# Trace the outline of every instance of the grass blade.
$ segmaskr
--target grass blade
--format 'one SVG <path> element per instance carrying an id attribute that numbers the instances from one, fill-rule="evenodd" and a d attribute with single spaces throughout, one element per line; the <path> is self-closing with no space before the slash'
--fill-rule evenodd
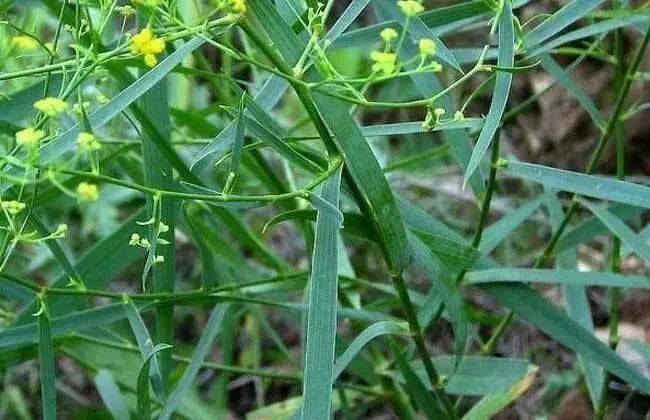
<path id="1" fill-rule="evenodd" d="M 596 126 L 600 128 L 604 127 L 605 120 L 592 99 L 577 82 L 575 82 L 568 72 L 557 63 L 550 55 L 545 54 L 538 57 L 544 69 L 557 80 L 559 84 L 565 88 L 578 102 L 585 110 L 589 115 Z"/>
<path id="2" fill-rule="evenodd" d="M 538 368 L 534 366 L 530 368 L 528 373 L 510 389 L 506 392 L 489 395 L 484 397 L 468 412 L 461 418 L 464 420 L 480 420 L 492 418 L 508 405 L 521 396 L 533 383 L 537 373 Z"/>
<path id="3" fill-rule="evenodd" d="M 409 233 L 409 246 L 415 263 L 430 280 L 432 288 L 434 288 L 444 303 L 451 318 L 454 334 L 455 349 L 457 354 L 462 354 L 464 350 L 467 338 L 467 320 L 465 314 L 464 305 L 461 297 L 448 270 L 443 267 L 442 263 L 423 241 L 413 233 Z"/>
<path id="4" fill-rule="evenodd" d="M 415 372 L 404 357 L 402 350 L 392 343 L 391 347 L 396 359 L 397 366 L 401 373 L 404 380 L 405 386 L 410 396 L 419 407 L 425 414 L 427 418 L 431 420 L 444 419 L 450 419 L 449 415 L 446 413 L 439 400 L 434 397 L 426 388 L 422 380 Z"/>
<path id="5" fill-rule="evenodd" d="M 615 235 L 634 252 L 640 257 L 646 260 L 646 262 L 650 262 L 650 248 L 641 236 L 637 234 L 625 224 L 625 223 L 602 207 L 589 202 L 588 200 L 581 200 L 581 203 L 586 207 Z"/>
<path id="6" fill-rule="evenodd" d="M 506 108 L 512 82 L 513 75 L 508 72 L 499 71 L 496 76 L 496 80 L 491 103 L 489 111 L 475 147 L 470 158 L 464 177 L 464 186 L 471 176 L 478 167 L 482 159 L 489 147 L 500 125 L 503 114 Z M 498 52 L 498 58 L 497 65 L 501 67 L 512 67 L 514 64 L 514 46 L 515 38 L 512 5 L 510 0 L 503 0 L 503 7 L 499 16 L 498 31 L 499 31 Z"/>
<path id="7" fill-rule="evenodd" d="M 94 382 L 98 392 L 102 400 L 113 418 L 117 420 L 129 420 L 130 417 L 126 400 L 122 394 L 111 372 L 105 369 L 101 369 L 94 378 Z"/>
<path id="8" fill-rule="evenodd" d="M 182 402 L 186 394 L 190 389 L 198 373 L 202 363 L 208 354 L 214 340 L 219 333 L 222 327 L 222 322 L 229 306 L 226 303 L 215 306 L 204 328 L 191 360 L 178 383 L 165 402 L 164 406 L 159 418 L 166 420 L 170 419 L 173 414 Z"/>
<path id="9" fill-rule="evenodd" d="M 572 349 L 587 359 L 597 363 L 605 369 L 625 380 L 644 394 L 650 394 L 650 380 L 626 362 L 593 335 L 547 300 L 528 287 L 519 284 L 505 283 L 496 283 L 487 285 L 482 285 L 482 289 L 500 304 L 509 308 L 523 318 L 530 322 L 562 344 Z"/>
<path id="10" fill-rule="evenodd" d="M 509 162 L 504 170 L 517 177 L 542 184 L 549 188 L 571 192 L 590 197 L 622 203 L 637 207 L 650 208 L 650 188 L 642 185 L 603 177 L 572 172 L 529 163 Z"/>
<path id="11" fill-rule="evenodd" d="M 378 337 L 384 335 L 408 335 L 409 331 L 407 325 L 389 321 L 382 321 L 371 325 L 358 334 L 336 361 L 333 371 L 333 381 L 336 381 L 350 363 L 361 351 L 366 344 Z"/>
<path id="12" fill-rule="evenodd" d="M 565 28 L 578 20 L 602 4 L 606 0 L 573 0 L 564 6 L 558 11 L 527 33 L 524 37 L 524 43 L 528 49 L 540 44 L 547 39 L 559 33 Z"/>
<path id="13" fill-rule="evenodd" d="M 338 274 L 338 238 L 341 222 L 331 211 L 318 209 L 312 264 L 309 286 L 304 376 L 303 381 L 303 403 L 301 415 L 303 419 L 322 419 L 326 420 L 330 418 L 332 385 L 334 379 L 333 370 L 336 335 Z M 319 197 L 338 211 L 341 177 L 341 169 L 338 169 L 322 186 Z"/>
<path id="14" fill-rule="evenodd" d="M 471 284 L 481 284 L 499 282 L 519 282 L 523 283 L 534 282 L 588 286 L 618 287 L 627 288 L 635 288 L 646 289 L 650 288 L 650 278 L 642 275 L 626 275 L 604 272 L 587 272 L 559 269 L 529 269 L 497 268 L 471 272 L 467 274 L 467 282 Z"/>
<path id="15" fill-rule="evenodd" d="M 487 228 L 483 233 L 480 248 L 481 253 L 488 256 L 505 238 L 530 217 L 540 206 L 546 198 L 544 194 L 525 204 L 513 211 L 510 211 L 498 221 Z"/>
<path id="16" fill-rule="evenodd" d="M 57 408 L 55 378 L 55 356 L 53 347 L 51 325 L 45 301 L 41 301 L 41 307 L 37 316 L 38 322 L 38 352 L 40 373 L 42 411 L 43 420 L 55 420 L 57 416 Z"/>
<path id="17" fill-rule="evenodd" d="M 163 381 L 158 356 L 152 355 L 151 353 L 154 343 L 140 314 L 138 310 L 135 306 L 132 301 L 127 301 L 125 311 L 133 333 L 136 339 L 143 360 L 147 360 L 153 357 L 152 367 L 147 369 L 150 374 L 152 387 L 156 395 L 161 401 L 165 398 Z M 163 344 L 165 344 L 160 342 L 157 346 Z M 169 349 L 172 346 L 167 345 Z"/>
<path id="18" fill-rule="evenodd" d="M 164 350 L 171 349 L 172 346 L 161 343 L 154 347 L 150 346 L 148 353 L 145 357 L 137 378 L 137 386 L 136 390 L 137 398 L 137 407 L 139 415 L 144 419 L 151 419 L 151 413 L 149 387 L 149 381 L 151 364 L 152 360 L 156 361 L 156 355 Z"/>

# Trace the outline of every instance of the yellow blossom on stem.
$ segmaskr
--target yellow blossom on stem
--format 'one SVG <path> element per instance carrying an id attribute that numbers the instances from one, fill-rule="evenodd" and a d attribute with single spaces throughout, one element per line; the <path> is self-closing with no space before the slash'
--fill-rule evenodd
<path id="1" fill-rule="evenodd" d="M 420 39 L 418 44 L 419 48 L 419 52 L 420 54 L 423 58 L 428 57 L 434 56 L 436 52 L 437 48 L 435 42 L 431 39 Z"/>
<path id="2" fill-rule="evenodd" d="M 1 204 L 2 208 L 12 215 L 16 215 L 24 210 L 26 206 L 25 203 L 20 202 L 15 200 L 10 200 L 12 201 L 2 201 Z"/>
<path id="3" fill-rule="evenodd" d="M 371 52 L 371 58 L 374 63 L 372 67 L 372 71 L 384 73 L 385 75 L 389 75 L 395 72 L 396 68 L 396 55 L 392 53 L 376 51 Z"/>
<path id="4" fill-rule="evenodd" d="M 228 13 L 240 15 L 246 14 L 247 8 L 245 0 L 228 0 Z"/>
<path id="5" fill-rule="evenodd" d="M 33 38 L 29 36 L 24 35 L 20 35 L 12 38 L 12 43 L 20 50 L 24 52 L 30 52 L 35 50 L 39 47 L 39 43 Z"/>
<path id="6" fill-rule="evenodd" d="M 464 121 L 465 119 L 463 112 L 460 111 L 456 111 L 454 115 L 454 119 L 455 121 L 460 122 Z"/>
<path id="7" fill-rule="evenodd" d="M 81 182 L 77 187 L 76 192 L 80 199 L 84 201 L 95 202 L 99 197 L 99 187 L 95 184 L 85 182 Z"/>
<path id="8" fill-rule="evenodd" d="M 45 137 L 45 132 L 42 130 L 36 129 L 29 127 L 15 133 L 16 143 L 29 149 L 37 148 L 41 139 Z"/>
<path id="9" fill-rule="evenodd" d="M 424 11 L 424 6 L 419 2 L 415 0 L 402 0 L 397 2 L 398 6 L 406 17 L 413 17 L 420 13 Z"/>
<path id="10" fill-rule="evenodd" d="M 46 115 L 46 116 L 54 118 L 66 111 L 68 104 L 64 101 L 58 98 L 48 97 L 37 101 L 34 104 L 34 108 Z"/>
<path id="11" fill-rule="evenodd" d="M 389 43 L 398 37 L 398 34 L 396 30 L 392 28 L 384 28 L 380 33 L 380 37 L 384 42 L 388 44 Z"/>
<path id="12" fill-rule="evenodd" d="M 82 152 L 89 152 L 96 151 L 101 149 L 101 144 L 92 133 L 85 132 L 81 132 L 77 138 L 77 144 Z"/>
<path id="13" fill-rule="evenodd" d="M 132 37 L 130 43 L 130 50 L 132 54 L 137 55 L 143 54 L 145 64 L 149 67 L 153 67 L 158 63 L 157 55 L 162 53 L 165 47 L 165 43 L 163 39 L 156 37 L 149 28 L 144 28 L 137 34 Z"/>

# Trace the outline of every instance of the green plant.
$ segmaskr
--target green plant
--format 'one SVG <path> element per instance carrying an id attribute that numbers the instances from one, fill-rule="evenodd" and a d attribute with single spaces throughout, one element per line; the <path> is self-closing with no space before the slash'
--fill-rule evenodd
<path id="1" fill-rule="evenodd" d="M 128 3 L 112 0 L 3 2 L 0 32 L 0 118 L 3 228 L 0 249 L 1 363 L 4 383 L 0 413 L 49 419 L 62 416 L 61 357 L 90 377 L 108 413 L 116 418 L 225 418 L 233 405 L 229 385 L 237 376 L 253 378 L 256 401 L 248 414 L 252 418 L 362 418 L 377 410 L 392 410 L 399 418 L 486 419 L 496 415 L 534 386 L 539 368 L 525 358 L 498 357 L 494 352 L 517 315 L 575 353 L 596 417 L 606 416 L 612 374 L 639 393 L 650 394 L 650 380 L 615 353 L 621 288 L 650 289 L 649 276 L 622 272 L 621 260 L 628 251 L 649 262 L 648 228 L 635 232 L 626 221 L 643 219 L 650 205 L 650 187 L 625 180 L 625 121 L 646 108 L 629 100 L 632 86 L 648 76 L 640 70 L 650 35 L 650 8 L 622 1 L 572 0 L 559 9 L 521 23 L 517 16 L 527 0 L 470 0 L 430 9 L 417 0 L 354 0 L 339 10 L 335 1 L 291 0 L 138 0 Z M 514 79 L 542 70 L 576 99 L 600 132 L 583 173 L 518 161 L 500 145 L 518 116 L 544 97 L 550 86 L 517 103 L 510 98 Z M 444 167 L 459 171 L 478 208 L 459 216 L 456 203 L 446 208 L 455 227 L 418 207 L 430 201 L 407 193 L 397 174 L 435 179 Z M 596 60 L 615 71 L 614 108 L 602 111 L 571 74 L 584 59 Z M 602 234 L 612 237 L 611 271 L 578 271 L 576 248 Z M 588 286 L 610 288 L 609 346 L 597 340 L 585 290 Z M 528 240 L 526 252 L 504 258 L 495 252 L 544 207 L 540 237 L 550 230 L 544 245 Z M 504 176 L 526 182 L 533 194 L 519 192 L 522 204 L 495 221 L 489 216 Z M 41 406 L 24 402 L 19 363 L 37 359 Z M 617 179 L 594 174 L 612 137 L 616 142 Z M 394 137 L 429 140 L 406 156 L 379 143 Z M 561 284 L 564 307 L 553 304 L 534 287 L 535 283 Z M 448 49 L 446 39 L 475 28 L 471 48 Z M 430 335 L 450 324 L 453 344 L 434 349 Z M 200 325 L 195 337 L 179 338 L 186 313 Z M 488 296 L 500 306 L 496 317 L 471 298 L 479 294 Z M 634 54 L 625 54 L 623 28 L 634 32 Z M 377 23 L 359 25 L 359 15 L 372 8 Z M 377 115 L 395 122 L 363 125 L 359 122 Z M 272 234 L 282 223 L 281 246 L 273 245 Z M 281 395 L 278 404 L 265 400 L 267 392 Z M 484 97 L 490 106 L 470 116 Z M 178 253 L 192 249 L 190 263 Z M 201 370 L 212 374 L 198 385 Z"/>

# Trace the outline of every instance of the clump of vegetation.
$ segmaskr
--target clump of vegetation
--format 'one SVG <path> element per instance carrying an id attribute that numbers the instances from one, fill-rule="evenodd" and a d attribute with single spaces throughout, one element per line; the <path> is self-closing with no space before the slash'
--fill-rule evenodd
<path id="1" fill-rule="evenodd" d="M 0 2 L 0 174 L 2 224 L 0 243 L 0 418 L 88 418 L 92 412 L 116 418 L 222 418 L 281 419 L 373 418 L 489 419 L 515 406 L 531 415 L 553 414 L 560 396 L 578 385 L 596 419 L 630 409 L 628 395 L 650 393 L 650 378 L 619 354 L 619 305 L 625 290 L 649 288 L 650 230 L 643 225 L 650 203 L 648 179 L 626 165 L 626 123 L 648 107 L 631 95 L 648 77 L 642 70 L 650 34 L 650 7 L 620 0 L 575 0 L 543 12 L 528 0 L 466 0 L 445 3 L 414 0 L 353 0 L 349 2 L 306 0 L 5 0 Z M 513 146 L 522 141 L 519 126 L 554 86 L 565 90 L 588 117 L 597 134 L 587 150 L 577 154 L 581 171 L 520 161 Z M 522 325 L 533 325 L 537 340 L 559 343 L 565 361 L 549 370 L 531 348 L 513 350 L 503 339 Z M 612 73 L 609 102 L 600 107 L 573 72 L 590 61 Z M 607 291 L 606 343 L 597 338 L 587 291 Z M 546 74 L 553 80 L 540 90 L 522 95 L 516 83 L 534 74 Z M 606 263 L 585 269 L 578 251 L 597 241 Z M 612 143 L 616 175 L 606 174 L 601 164 Z M 639 340 L 624 343 L 647 356 L 650 347 Z M 537 393 L 541 404 L 523 406 L 530 393 Z"/>

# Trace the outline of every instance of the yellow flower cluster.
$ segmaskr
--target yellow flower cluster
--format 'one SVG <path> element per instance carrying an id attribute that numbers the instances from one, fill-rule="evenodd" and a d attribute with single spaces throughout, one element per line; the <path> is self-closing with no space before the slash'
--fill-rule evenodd
<path id="1" fill-rule="evenodd" d="M 388 52 L 374 51 L 371 54 L 371 58 L 374 63 L 371 69 L 375 72 L 378 72 L 387 75 L 394 73 L 397 67 L 396 64 L 396 54 Z"/>
<path id="2" fill-rule="evenodd" d="M 36 129 L 29 127 L 15 133 L 16 143 L 29 149 L 33 149 L 38 147 L 40 140 L 45 137 L 45 132 L 42 130 Z"/>
<path id="3" fill-rule="evenodd" d="M 436 52 L 437 48 L 435 43 L 432 39 L 424 39 L 420 39 L 418 44 L 420 56 L 424 58 L 434 56 Z"/>
<path id="4" fill-rule="evenodd" d="M 163 39 L 156 37 L 149 28 L 144 28 L 137 34 L 132 37 L 130 43 L 130 50 L 133 55 L 144 55 L 144 62 L 149 67 L 153 67 L 158 63 L 157 55 L 162 53 L 165 47 L 165 43 Z"/>
<path id="5" fill-rule="evenodd" d="M 1 201 L 1 205 L 3 209 L 4 210 L 8 213 L 12 215 L 16 215 L 23 211 L 26 207 L 25 203 L 20 202 L 15 200 L 10 200 L 12 201 Z"/>
<path id="6" fill-rule="evenodd" d="M 407 17 L 413 17 L 420 13 L 424 11 L 424 7 L 419 1 L 413 0 L 401 0 L 397 2 L 397 3 L 403 14 Z"/>
<path id="7" fill-rule="evenodd" d="M 396 30 L 392 28 L 384 28 L 380 33 L 380 38 L 387 44 L 388 44 L 399 36 Z"/>
<path id="8" fill-rule="evenodd" d="M 219 10 L 223 10 L 225 13 L 237 15 L 244 15 L 247 10 L 246 0 L 213 0 L 216 6 Z"/>
<path id="9" fill-rule="evenodd" d="M 233 14 L 242 15 L 246 13 L 247 9 L 247 8 L 245 0 L 229 0 L 228 3 L 228 12 Z"/>
<path id="10" fill-rule="evenodd" d="M 77 144 L 82 152 L 89 152 L 96 151 L 101 149 L 101 144 L 93 134 L 88 132 L 81 132 L 77 138 Z"/>
<path id="11" fill-rule="evenodd" d="M 68 104 L 64 101 L 58 98 L 48 97 L 37 101 L 34 104 L 34 108 L 49 117 L 53 118 L 57 117 L 61 114 L 67 110 Z"/>
<path id="12" fill-rule="evenodd" d="M 96 201 L 99 197 L 99 187 L 95 184 L 85 182 L 81 182 L 77 187 L 76 192 L 79 198 L 83 201 L 87 201 L 92 202 Z"/>
<path id="13" fill-rule="evenodd" d="M 26 52 L 30 52 L 35 50 L 39 47 L 39 43 L 33 38 L 25 35 L 19 35 L 21 36 L 16 36 L 12 38 L 13 44 L 20 50 Z"/>

